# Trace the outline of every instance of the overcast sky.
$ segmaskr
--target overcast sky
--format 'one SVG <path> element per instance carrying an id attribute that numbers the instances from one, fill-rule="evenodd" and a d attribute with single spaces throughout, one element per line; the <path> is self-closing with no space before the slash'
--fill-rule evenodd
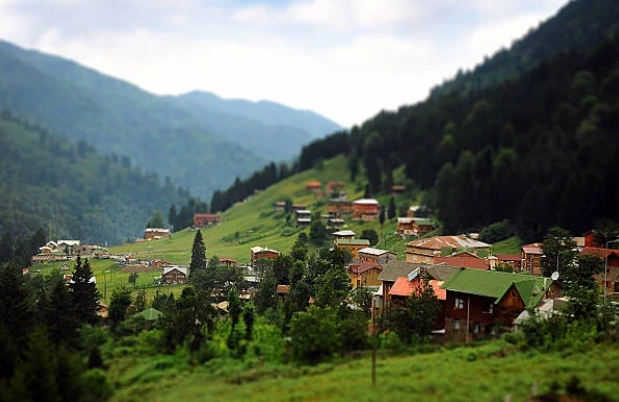
<path id="1" fill-rule="evenodd" d="M 213 92 L 225 98 L 268 99 L 297 108 L 314 110 L 346 126 L 361 123 L 382 109 L 392 109 L 424 99 L 431 87 L 454 75 L 458 68 L 470 68 L 502 47 L 506 47 L 540 22 L 555 14 L 568 0 L 172 0 L 0 0 L 0 37 L 19 45 L 67 57 L 107 74 L 125 79 L 156 94 L 177 94 L 197 89 Z"/>

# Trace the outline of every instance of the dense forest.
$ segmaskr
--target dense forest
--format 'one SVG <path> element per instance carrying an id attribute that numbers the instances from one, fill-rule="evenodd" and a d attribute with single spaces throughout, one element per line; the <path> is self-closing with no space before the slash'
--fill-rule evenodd
<path id="1" fill-rule="evenodd" d="M 604 217 L 618 220 L 618 211 L 613 206 L 619 202 L 619 193 L 614 181 L 619 169 L 613 159 L 619 152 L 616 134 L 619 128 L 619 39 L 606 39 L 605 33 L 599 39 L 603 41 L 590 49 L 560 53 L 519 77 L 476 92 L 451 92 L 393 112 L 383 111 L 359 127 L 318 140 L 304 147 L 295 170 L 304 170 L 327 158 L 340 154 L 350 155 L 351 167 L 362 165 L 372 193 L 380 192 L 396 167 L 404 165 L 406 176 L 425 192 L 425 204 L 435 210 L 447 233 L 476 229 L 507 218 L 517 226 L 518 233 L 526 240 L 539 238 L 550 226 L 558 224 L 577 233 L 590 229 L 596 219 Z M 544 36 L 548 26 L 582 27 L 604 23 L 595 18 L 602 3 L 606 5 L 608 14 L 618 13 L 619 3 L 599 0 L 581 0 L 570 3 L 554 19 L 547 22 L 519 43 L 537 43 L 555 40 Z M 572 49 L 579 49 L 577 29 Z M 568 10 L 583 10 L 580 15 Z M 608 32 L 600 27 L 597 32 Z"/>
<path id="2" fill-rule="evenodd" d="M 507 80 L 529 71 L 547 59 L 562 52 L 585 50 L 594 46 L 603 38 L 610 39 L 619 32 L 619 8 L 614 0 L 578 0 L 561 9 L 556 16 L 543 23 L 534 31 L 520 40 L 514 42 L 510 49 L 503 49 L 481 63 L 471 71 L 459 71 L 456 76 L 431 90 L 431 97 L 435 98 L 453 91 L 463 94 L 469 94 L 476 91 L 493 87 Z"/>
<path id="3" fill-rule="evenodd" d="M 162 184 L 154 173 L 145 173 L 137 168 L 131 168 L 128 157 L 108 156 L 104 157 L 97 154 L 92 147 L 82 141 L 75 146 L 65 139 L 57 137 L 46 130 L 29 123 L 4 110 L 0 119 L 0 149 L 4 150 L 0 164 L 0 233 L 8 232 L 14 236 L 32 234 L 42 225 L 48 233 L 50 224 L 53 238 L 78 238 L 85 242 L 117 244 L 142 235 L 149 216 L 156 210 L 166 210 L 170 204 L 184 204 L 190 199 L 189 192 L 181 187 L 177 187 L 168 179 Z"/>

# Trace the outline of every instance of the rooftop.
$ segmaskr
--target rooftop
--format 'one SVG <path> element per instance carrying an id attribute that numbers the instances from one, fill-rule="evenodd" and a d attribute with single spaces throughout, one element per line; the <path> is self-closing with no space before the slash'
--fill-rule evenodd
<path id="1" fill-rule="evenodd" d="M 532 254 L 541 255 L 543 254 L 542 247 L 542 243 L 531 243 L 522 246 L 522 251 L 526 254 Z"/>
<path id="2" fill-rule="evenodd" d="M 369 246 L 370 242 L 366 239 L 336 239 L 336 244 L 337 246 L 350 245 Z"/>
<path id="3" fill-rule="evenodd" d="M 455 256 L 439 257 L 434 257 L 434 263 L 437 264 L 444 263 L 451 266 L 456 267 L 463 267 L 475 269 L 487 270 L 490 268 L 489 261 L 481 258 L 473 258 L 460 255 L 453 255 Z"/>
<path id="4" fill-rule="evenodd" d="M 461 235 L 459 236 L 436 236 L 429 238 L 415 240 L 408 243 L 407 246 L 436 250 L 440 250 L 445 247 L 454 249 L 467 248 L 473 249 L 482 248 L 488 248 L 492 245 Z"/>
<path id="5" fill-rule="evenodd" d="M 350 230 L 343 230 L 332 233 L 335 236 L 354 236 L 356 235 L 354 231 Z"/>
<path id="6" fill-rule="evenodd" d="M 387 250 L 385 250 L 369 247 L 365 247 L 367 248 L 360 249 L 359 252 L 360 253 L 368 254 L 371 255 L 380 256 L 391 252 Z"/>
<path id="7" fill-rule="evenodd" d="M 176 266 L 177 265 L 173 266 L 163 267 L 163 275 L 165 275 L 170 272 L 176 270 L 186 275 L 187 275 L 188 268 L 184 267 Z"/>
<path id="8" fill-rule="evenodd" d="M 553 282 L 550 278 L 539 277 L 525 274 L 507 273 L 503 272 L 461 268 L 448 278 L 442 286 L 446 290 L 488 297 L 495 299 L 495 303 L 498 303 L 512 286 L 515 286 L 523 301 L 527 307 L 535 307 Z"/>
<path id="9" fill-rule="evenodd" d="M 353 264 L 349 265 L 348 269 L 352 274 L 359 275 L 373 269 L 377 269 L 382 272 L 383 268 L 380 264 L 371 262 L 362 262 L 364 263 L 357 264 Z"/>
<path id="10" fill-rule="evenodd" d="M 379 205 L 379 202 L 375 199 L 360 199 L 355 201 L 354 200 L 354 204 L 361 205 Z"/>
<path id="11" fill-rule="evenodd" d="M 407 277 L 398 277 L 389 292 L 389 295 L 395 296 L 399 296 L 408 297 L 412 296 L 416 289 L 420 287 L 422 282 L 418 280 L 414 281 L 409 281 Z M 445 282 L 434 280 L 430 280 L 428 283 L 432 288 L 435 294 L 439 300 L 446 300 L 446 290 L 441 288 L 441 285 Z"/>
<path id="12" fill-rule="evenodd" d="M 252 253 L 269 252 L 279 253 L 279 251 L 273 249 L 269 249 L 265 247 L 257 246 L 255 246 L 250 249 Z"/>

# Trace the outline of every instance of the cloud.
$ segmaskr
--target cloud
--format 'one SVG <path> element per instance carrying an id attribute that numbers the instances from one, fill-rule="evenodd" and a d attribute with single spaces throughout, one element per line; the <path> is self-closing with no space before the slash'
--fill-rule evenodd
<path id="1" fill-rule="evenodd" d="M 294 107 L 314 110 L 346 125 L 360 123 L 382 109 L 413 103 L 425 97 L 429 88 L 455 73 L 459 67 L 471 67 L 502 46 L 506 46 L 559 7 L 565 0 L 517 0 L 475 1 L 437 0 L 430 2 L 419 0 L 297 0 L 282 3 L 241 4 L 239 0 L 106 0 L 63 0 L 59 2 L 40 0 L 0 0 L 0 36 L 21 45 L 68 57 L 100 71 L 129 81 L 157 94 L 175 94 L 196 89 L 211 91 L 225 97 L 274 100 Z"/>

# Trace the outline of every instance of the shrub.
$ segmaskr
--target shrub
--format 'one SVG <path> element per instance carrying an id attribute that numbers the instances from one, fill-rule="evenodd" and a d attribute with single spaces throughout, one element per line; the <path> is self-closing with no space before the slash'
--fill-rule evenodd
<path id="1" fill-rule="evenodd" d="M 292 357 L 298 361 L 311 364 L 315 364 L 328 359 L 332 356 L 338 346 L 336 316 L 334 311 L 329 308 L 310 307 L 306 312 L 297 312 L 293 315 L 290 326 Z"/>
<path id="2" fill-rule="evenodd" d="M 479 240 L 488 243 L 494 243 L 508 238 L 514 235 L 514 232 L 510 221 L 506 219 L 500 222 L 495 223 L 491 224 L 485 228 L 480 232 Z"/>

